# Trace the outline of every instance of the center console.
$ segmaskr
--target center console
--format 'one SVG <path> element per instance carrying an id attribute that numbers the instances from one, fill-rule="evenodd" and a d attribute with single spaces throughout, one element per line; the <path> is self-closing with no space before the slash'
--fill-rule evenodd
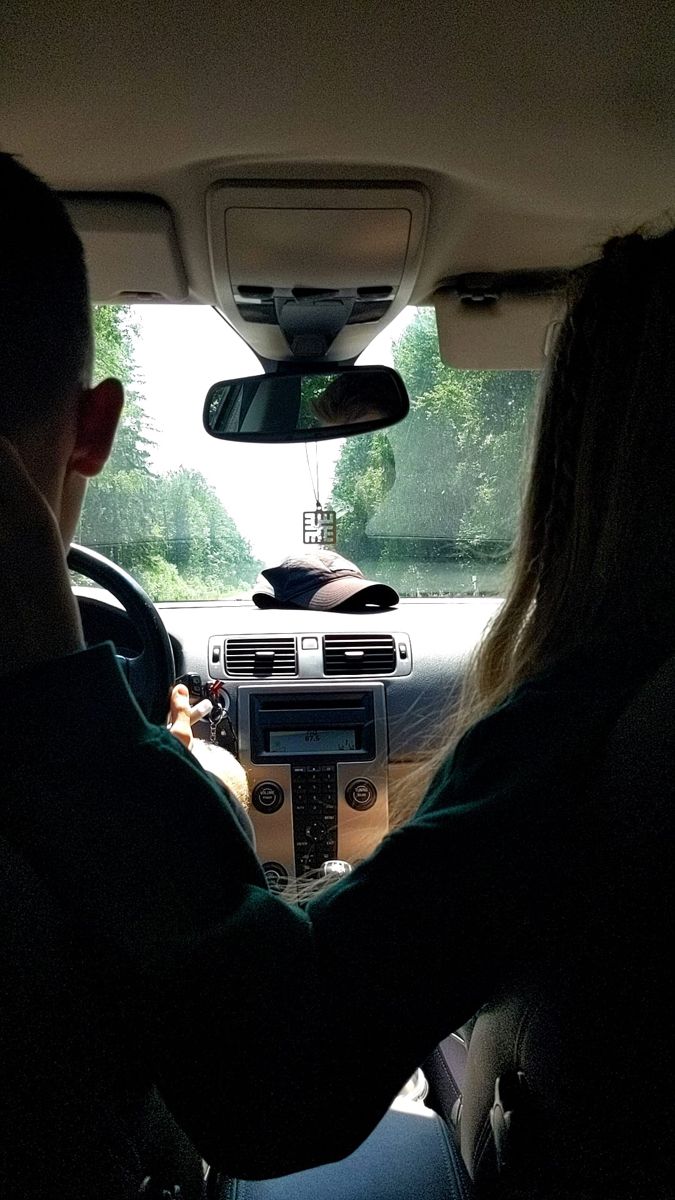
<path id="1" fill-rule="evenodd" d="M 317 878 L 326 862 L 338 859 L 354 864 L 371 852 L 388 830 L 387 763 L 387 730 L 384 685 L 380 684 L 294 684 L 291 690 L 282 684 L 239 685 L 238 696 L 240 761 L 247 771 L 252 791 L 252 816 L 256 832 L 258 852 L 270 886 L 289 899 L 294 899 L 298 878 Z"/>

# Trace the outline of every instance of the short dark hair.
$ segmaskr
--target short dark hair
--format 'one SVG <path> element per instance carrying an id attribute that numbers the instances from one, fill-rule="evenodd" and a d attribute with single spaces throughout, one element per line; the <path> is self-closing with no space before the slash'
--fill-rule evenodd
<path id="1" fill-rule="evenodd" d="M 82 245 L 61 200 L 46 184 L 9 154 L 0 153 L 0 434 L 10 435 L 34 420 L 40 421 L 52 414 L 58 404 L 81 379 L 89 364 L 91 341 L 91 319 L 86 269 Z"/>
<path id="2" fill-rule="evenodd" d="M 364 402 L 364 390 L 363 377 L 349 372 L 337 374 L 320 395 L 311 401 L 316 416 L 322 421 L 328 423 L 348 423 L 359 420 L 367 406 Z M 381 408 L 383 417 L 392 411 L 390 382 L 382 383 L 376 374 L 368 380 L 368 404 L 372 404 L 373 408 Z"/>

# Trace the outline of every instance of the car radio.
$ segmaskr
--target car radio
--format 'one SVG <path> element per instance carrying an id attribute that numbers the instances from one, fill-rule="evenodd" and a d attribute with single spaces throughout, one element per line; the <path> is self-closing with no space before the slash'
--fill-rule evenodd
<path id="1" fill-rule="evenodd" d="M 298 877 L 316 877 L 325 862 L 338 859 L 353 863 L 366 856 L 388 831 L 386 707 L 383 684 L 295 684 L 291 690 L 280 684 L 241 685 L 238 690 L 239 754 L 251 782 L 253 818 L 259 854 L 270 886 L 292 898 Z"/>

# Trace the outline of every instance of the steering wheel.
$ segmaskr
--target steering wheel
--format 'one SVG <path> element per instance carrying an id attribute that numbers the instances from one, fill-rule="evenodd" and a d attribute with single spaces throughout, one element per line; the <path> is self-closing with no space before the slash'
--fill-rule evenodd
<path id="1" fill-rule="evenodd" d="M 106 590 L 121 603 L 139 636 L 143 648 L 139 656 L 129 657 L 118 654 L 117 658 L 138 703 L 146 717 L 153 723 L 165 723 L 168 706 L 169 692 L 175 678 L 175 665 L 173 651 L 168 634 L 150 598 L 134 579 L 121 568 L 95 551 L 73 544 L 68 555 L 68 566 Z"/>

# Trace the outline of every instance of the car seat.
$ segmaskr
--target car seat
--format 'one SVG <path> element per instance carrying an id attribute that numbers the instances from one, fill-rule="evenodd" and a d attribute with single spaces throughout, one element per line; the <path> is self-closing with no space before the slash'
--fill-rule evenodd
<path id="1" fill-rule="evenodd" d="M 425 1067 L 441 1110 L 453 1126 L 477 1195 L 648 1200 L 675 1196 L 675 1104 L 672 1081 L 673 1049 L 672 961 L 673 891 L 673 807 L 675 799 L 675 659 L 670 659 L 652 676 L 620 718 L 583 796 L 570 804 L 578 833 L 581 865 L 571 866 L 562 902 L 540 929 L 534 928 L 525 953 L 513 966 L 499 993 L 477 1015 L 468 1033 L 466 1052 L 455 1038 L 443 1044 Z"/>

